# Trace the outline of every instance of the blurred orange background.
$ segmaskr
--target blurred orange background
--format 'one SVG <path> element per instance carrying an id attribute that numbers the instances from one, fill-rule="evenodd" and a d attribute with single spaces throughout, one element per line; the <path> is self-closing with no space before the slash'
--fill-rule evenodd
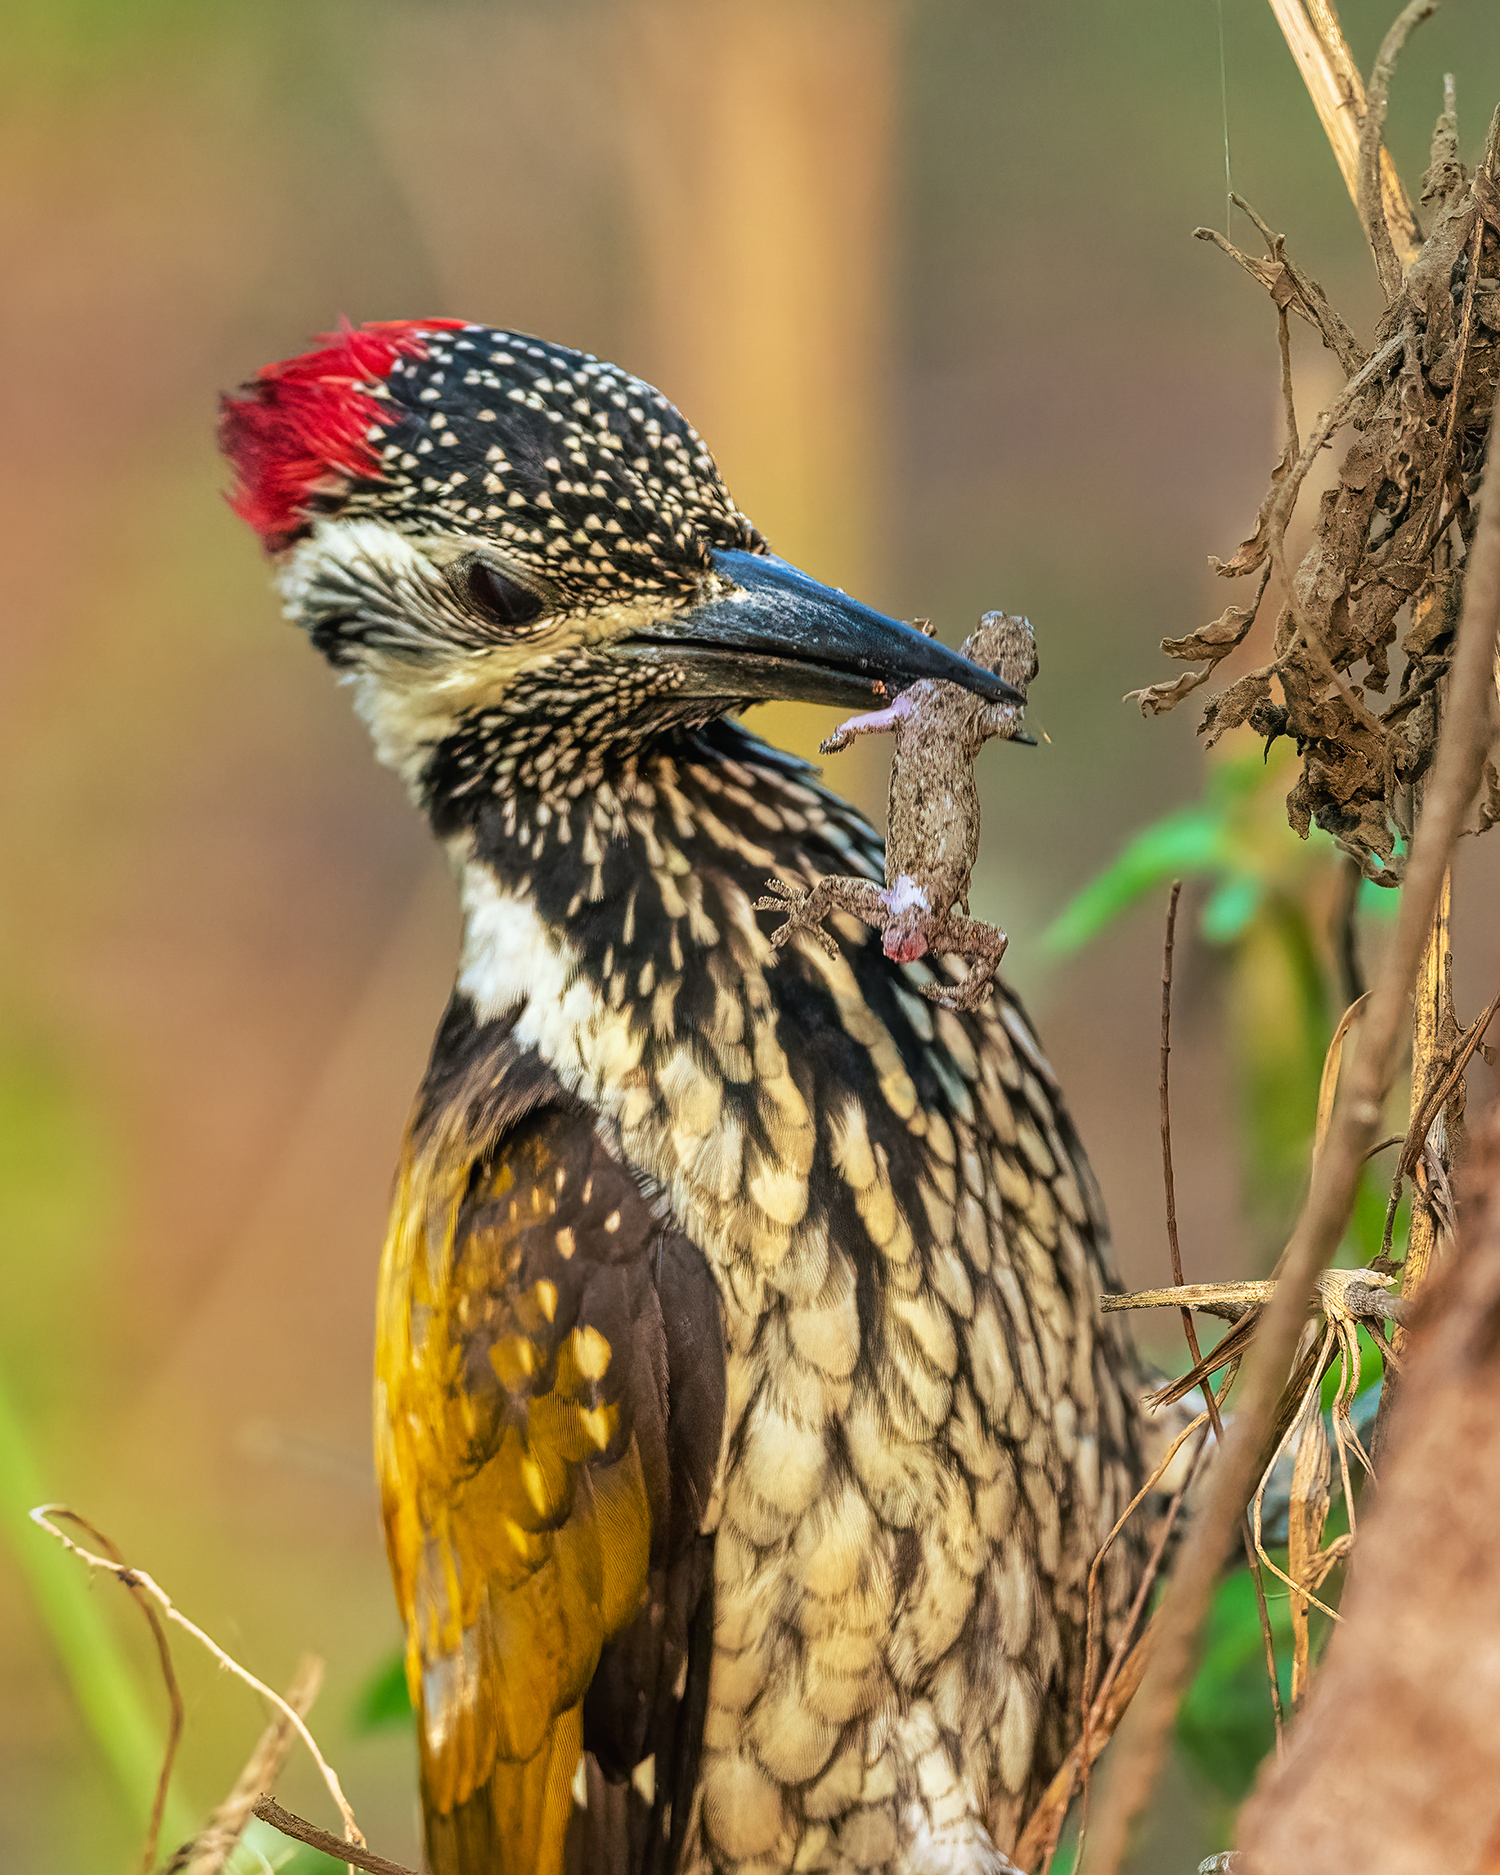
<path id="1" fill-rule="evenodd" d="M 1051 742 L 985 755 L 986 841 L 973 907 L 1012 932 L 1011 973 L 1031 1002 L 1102 1181 L 1127 1282 L 1163 1280 L 1155 1085 L 1161 907 L 1152 900 L 1066 967 L 1046 963 L 1038 933 L 1132 830 L 1201 790 L 1194 708 L 1145 723 L 1121 693 L 1174 672 L 1156 649 L 1226 603 L 1205 565 L 1246 533 L 1280 443 L 1275 323 L 1264 294 L 1189 232 L 1226 219 L 1219 15 L 1212 0 L 926 0 L 317 0 L 10 0 L 0 174 L 9 386 L 0 456 L 9 594 L 0 631 L 0 1258 L 0 1403 L 15 1421 L 0 1559 L 0 1867 L 48 1875 L 131 1867 L 150 1781 L 132 1804 L 95 1744 L 36 1601 L 22 1486 L 84 1509 L 254 1671 L 282 1685 L 305 1648 L 329 1661 L 316 1726 L 376 1847 L 415 1862 L 414 1754 L 403 1731 L 355 1734 L 357 1693 L 397 1645 L 368 1450 L 374 1274 L 395 1147 L 454 965 L 457 914 L 444 868 L 320 662 L 279 617 L 253 537 L 228 514 L 213 439 L 216 395 L 336 321 L 453 314 L 526 330 L 613 358 L 663 387 L 707 437 L 737 498 L 783 555 L 897 616 L 930 615 L 953 644 L 989 606 L 1029 612 L 1042 654 L 1032 719 Z M 1265 0 L 1224 0 L 1224 77 L 1234 180 L 1366 337 L 1379 305 L 1356 218 Z M 1176 1155 L 1185 1253 L 1196 1276 L 1258 1271 L 1272 1245 L 1241 1203 L 1222 962 L 1186 924 L 1179 966 Z M 1491 0 L 1449 0 L 1400 67 L 1388 140 L 1410 184 L 1420 178 L 1444 69 L 1456 70 L 1464 155 L 1473 161 L 1500 88 L 1500 16 Z M 189 1718 L 177 1789 L 190 1818 L 226 1791 L 262 1722 L 256 1703 L 181 1645 Z M 1461 990 L 1471 1010 L 1500 975 L 1494 855 L 1479 848 L 1460 867 L 1454 932 Z M 150 1646 L 115 1588 L 92 1591 L 159 1725 Z M 760 712 L 764 733 L 811 754 L 827 713 L 787 707 Z M 1392 1 L 1346 0 L 1345 32 L 1368 70 Z M 1196 1841 L 1186 1785 L 1181 1816 L 1139 1866 L 1189 1868 Z M 851 754 L 830 775 L 879 817 L 883 768 Z M 1333 382 L 1312 341 L 1296 334 L 1304 410 Z M 282 1797 L 332 1823 L 306 1764 L 293 1761 Z"/>

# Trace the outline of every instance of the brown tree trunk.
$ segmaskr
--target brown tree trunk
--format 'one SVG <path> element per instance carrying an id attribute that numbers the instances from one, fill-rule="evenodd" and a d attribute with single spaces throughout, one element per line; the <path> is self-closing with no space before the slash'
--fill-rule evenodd
<path id="1" fill-rule="evenodd" d="M 1500 1868 L 1500 1607 L 1493 1566 L 1500 1549 L 1500 1110 L 1495 1107 L 1478 1132 L 1459 1251 L 1424 1290 L 1377 1497 L 1361 1527 L 1358 1564 L 1343 1603 L 1344 1616 L 1282 1763 L 1267 1768 L 1240 1821 L 1244 1875 L 1320 1875 L 1334 1869 L 1379 1871 L 1379 1875 L 1487 1875 Z"/>

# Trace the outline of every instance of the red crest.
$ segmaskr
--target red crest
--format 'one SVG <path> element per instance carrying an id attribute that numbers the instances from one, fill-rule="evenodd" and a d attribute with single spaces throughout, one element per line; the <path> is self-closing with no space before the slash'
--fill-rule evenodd
<path id="1" fill-rule="evenodd" d="M 370 323 L 357 328 L 343 319 L 337 332 L 320 335 L 321 349 L 263 368 L 240 396 L 222 399 L 218 442 L 237 473 L 231 507 L 273 548 L 299 528 L 309 496 L 336 492 L 351 479 L 378 476 L 381 465 L 368 431 L 389 418 L 389 410 L 371 391 L 386 379 L 398 358 L 426 356 L 426 334 L 464 329 L 464 320 L 431 320 Z"/>

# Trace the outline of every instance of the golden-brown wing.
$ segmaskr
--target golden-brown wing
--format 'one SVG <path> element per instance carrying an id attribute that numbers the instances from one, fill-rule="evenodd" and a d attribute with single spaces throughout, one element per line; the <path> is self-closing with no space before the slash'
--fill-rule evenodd
<path id="1" fill-rule="evenodd" d="M 382 1270 L 377 1363 L 378 1455 L 390 1557 L 408 1633 L 407 1674 L 419 1720 L 429 1859 L 436 1875 L 547 1875 L 562 1868 L 580 1752 L 587 1746 L 609 1777 L 625 1779 L 679 1705 L 688 1631 L 710 1571 L 684 1567 L 711 1484 L 722 1413 L 722 1330 L 715 1296 L 697 1252 L 663 1225 L 632 1175 L 602 1144 L 591 1115 L 559 1103 L 529 1113 L 482 1152 L 462 1143 L 471 1129 L 454 1124 L 416 1129 L 404 1167 Z M 658 1281 L 668 1263 L 692 1291 L 688 1320 L 665 1317 Z M 652 1602 L 683 1601 L 689 1578 L 696 1589 L 670 1620 Z M 669 1841 L 671 1816 L 657 1803 L 656 1839 Z"/>

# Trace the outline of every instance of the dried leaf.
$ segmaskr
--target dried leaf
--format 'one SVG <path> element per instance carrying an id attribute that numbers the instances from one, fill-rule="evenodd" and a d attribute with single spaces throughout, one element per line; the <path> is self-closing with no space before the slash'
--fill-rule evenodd
<path id="1" fill-rule="evenodd" d="M 1273 268 L 1269 288 L 1271 299 L 1280 311 L 1295 305 L 1300 311 L 1299 297 L 1294 279 L 1285 262 L 1277 262 Z"/>
<path id="2" fill-rule="evenodd" d="M 1213 622 L 1182 638 L 1163 638 L 1160 649 L 1168 656 L 1185 661 L 1212 660 L 1216 662 L 1227 656 L 1242 643 L 1256 617 L 1256 609 L 1231 605 Z"/>
<path id="3" fill-rule="evenodd" d="M 1314 1591 L 1323 1579 L 1318 1575 L 1322 1538 L 1331 1499 L 1331 1457 L 1321 1409 L 1321 1388 L 1309 1389 L 1293 1466 L 1288 1525 L 1288 1572 L 1296 1586 Z M 1310 1669 L 1308 1603 L 1295 1593 L 1289 1598 L 1293 1633 L 1292 1701 L 1299 1708 L 1306 1693 Z"/>
<path id="4" fill-rule="evenodd" d="M 1368 991 L 1346 1009 L 1328 1046 L 1322 1072 L 1317 1106 L 1313 1160 L 1315 1165 L 1322 1150 L 1331 1118 L 1346 1037 L 1352 1024 L 1360 1014 L 1368 998 Z"/>
<path id="5" fill-rule="evenodd" d="M 1252 535 L 1241 543 L 1232 559 L 1226 562 L 1209 555 L 1210 568 L 1220 577 L 1241 577 L 1256 570 L 1266 561 L 1270 545 L 1270 518 L 1281 490 L 1294 465 L 1294 454 L 1289 445 L 1271 474 L 1270 485 L 1257 513 L 1256 526 Z"/>
<path id="6" fill-rule="evenodd" d="M 1200 671 L 1187 673 L 1170 683 L 1158 684 L 1126 693 L 1123 701 L 1137 703 L 1144 717 L 1167 713 L 1188 695 L 1207 681 L 1214 667 L 1210 666 Z"/>
<path id="7" fill-rule="evenodd" d="M 1205 737 L 1205 746 L 1212 747 L 1226 731 L 1245 723 L 1258 706 L 1270 699 L 1271 669 L 1267 667 L 1242 676 L 1207 704 L 1198 733 Z"/>

